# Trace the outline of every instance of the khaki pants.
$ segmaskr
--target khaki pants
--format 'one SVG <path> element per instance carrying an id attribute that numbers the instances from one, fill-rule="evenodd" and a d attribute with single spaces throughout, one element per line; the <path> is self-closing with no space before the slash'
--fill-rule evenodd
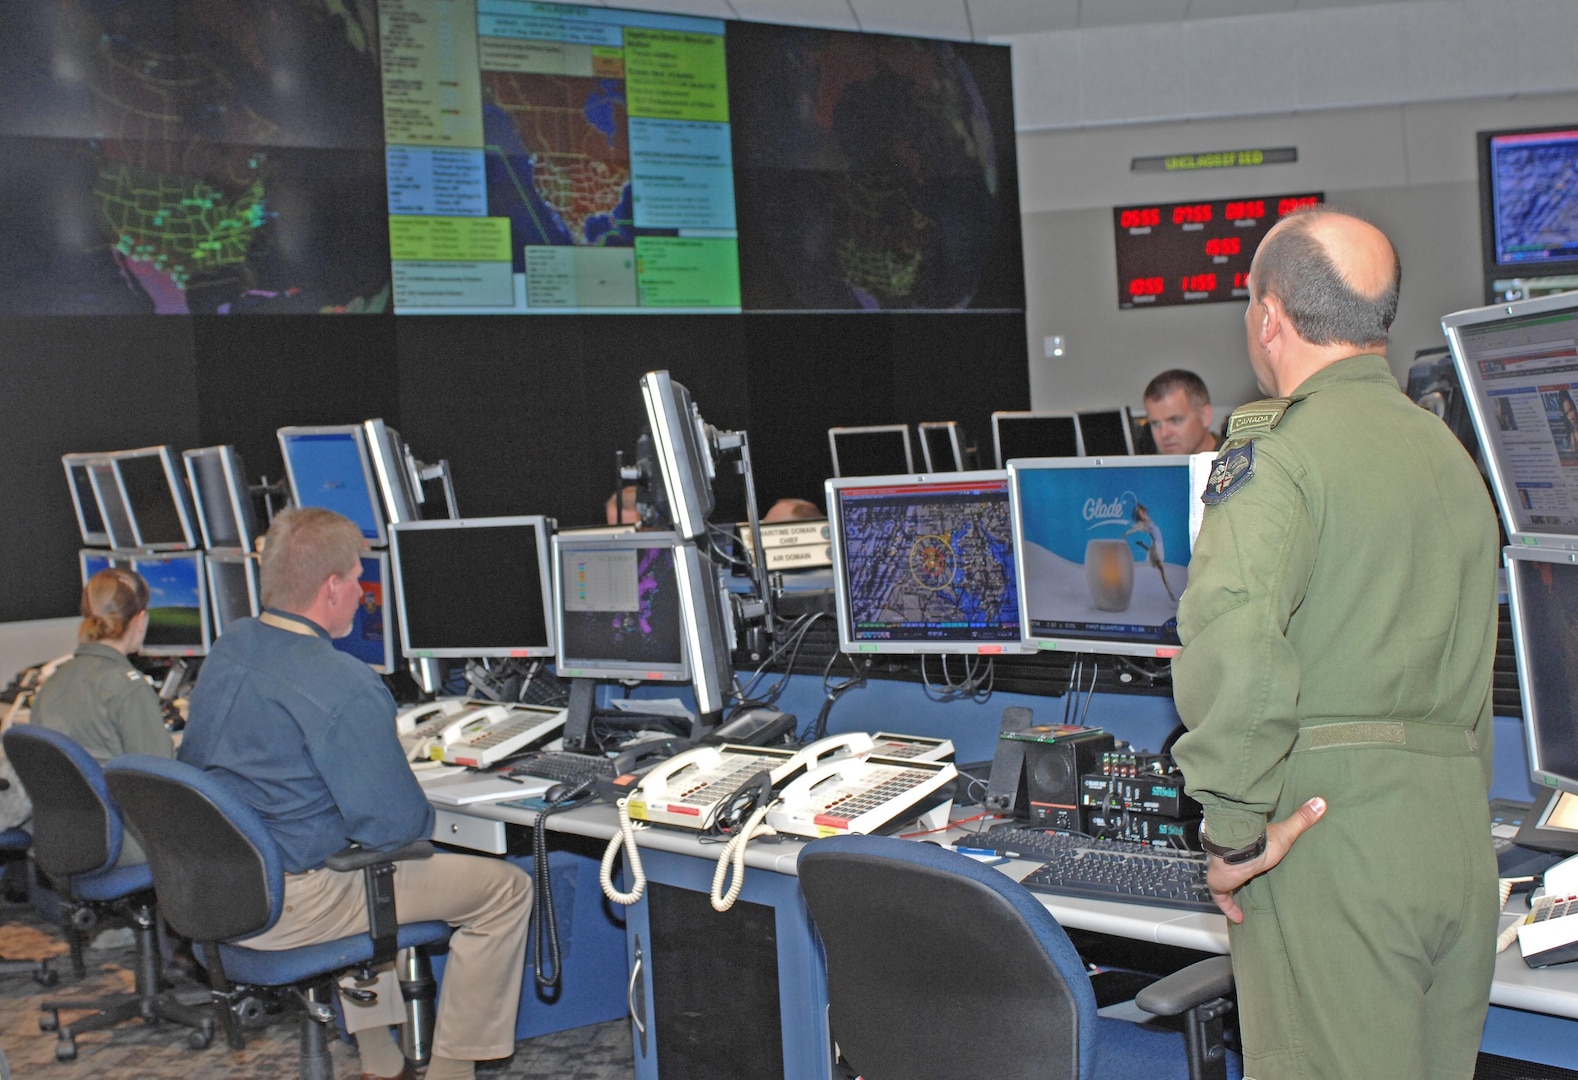
<path id="1" fill-rule="evenodd" d="M 487 1060 L 511 1055 L 524 966 L 528 916 L 533 896 L 533 882 L 523 870 L 501 859 L 439 853 L 430 859 L 397 862 L 394 879 L 397 911 L 400 922 L 443 921 L 454 927 L 438 1005 L 433 1054 L 457 1060 Z M 367 931 L 364 872 L 339 872 L 321 869 L 287 877 L 281 918 L 269 930 L 242 943 L 257 949 L 283 949 L 319 943 Z M 385 970 L 377 982 L 378 1002 L 363 1006 L 342 997 L 347 1029 L 352 1032 L 404 1022 L 404 1009 L 394 972 Z"/>

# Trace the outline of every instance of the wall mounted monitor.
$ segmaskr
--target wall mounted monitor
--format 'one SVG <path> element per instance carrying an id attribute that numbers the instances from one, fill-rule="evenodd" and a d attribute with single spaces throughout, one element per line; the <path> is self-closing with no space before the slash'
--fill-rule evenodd
<path id="1" fill-rule="evenodd" d="M 214 636 L 219 638 L 232 623 L 241 619 L 256 616 L 261 613 L 259 564 L 256 557 L 239 551 L 227 552 L 209 551 L 207 555 L 208 588 L 213 618 Z"/>
<path id="2" fill-rule="evenodd" d="M 401 654 L 407 658 L 549 656 L 555 653 L 550 600 L 553 594 L 549 520 L 539 515 L 406 522 L 392 526 L 390 552 L 399 611 Z"/>
<path id="3" fill-rule="evenodd" d="M 690 678 L 690 666 L 684 640 L 682 591 L 677 568 L 677 550 L 683 545 L 673 532 L 640 532 L 617 535 L 570 533 L 557 533 L 552 539 L 554 571 L 555 633 L 558 651 L 557 674 L 567 677 L 682 682 Z"/>
<path id="4" fill-rule="evenodd" d="M 294 504 L 299 507 L 320 507 L 338 512 L 356 524 L 369 543 L 380 548 L 388 543 L 384 513 L 377 487 L 365 432 L 362 424 L 308 427 L 283 427 L 277 431 Z"/>
<path id="5" fill-rule="evenodd" d="M 393 674 L 396 666 L 394 626 L 395 609 L 389 602 L 389 555 L 382 551 L 370 551 L 363 555 L 361 577 L 362 601 L 356 612 L 350 633 L 333 641 L 334 647 L 363 661 L 380 674 Z"/>
<path id="6" fill-rule="evenodd" d="M 1025 644 L 1035 648 L 1166 657 L 1178 652 L 1177 603 L 1187 584 L 1197 489 L 1191 485 L 1188 455 L 1143 457 L 1051 459 L 1015 461 L 1009 468 Z"/>
<path id="7" fill-rule="evenodd" d="M 704 424 L 685 386 L 671 378 L 667 371 L 659 370 L 643 374 L 640 383 L 649 431 L 662 480 L 666 509 L 675 529 L 683 538 L 692 539 L 706 534 L 707 519 L 715 505 L 712 484 L 714 467 Z"/>
<path id="8" fill-rule="evenodd" d="M 991 414 L 996 465 L 1000 469 L 1016 458 L 1075 457 L 1083 453 L 1078 420 L 1073 412 L 1001 411 Z"/>
<path id="9" fill-rule="evenodd" d="M 950 474 L 836 479 L 826 483 L 840 649 L 853 653 L 877 652 L 994 654 L 1020 649 L 1020 608 L 1012 534 L 1007 474 L 1001 471 Z"/>
<path id="10" fill-rule="evenodd" d="M 1130 421 L 1126 407 L 1102 410 L 1082 411 L 1077 414 L 1082 454 L 1091 456 L 1108 457 L 1134 454 Z"/>
<path id="11" fill-rule="evenodd" d="M 107 547 L 111 541 L 95 492 L 92 474 L 92 465 L 95 460 L 102 460 L 100 455 L 70 453 L 61 456 L 68 480 L 68 488 L 83 544 Z"/>
<path id="12" fill-rule="evenodd" d="M 1481 236 L 1487 300 L 1495 299 L 1512 289 L 1519 280 L 1578 275 L 1578 123 L 1562 126 L 1481 132 L 1477 133 L 1481 212 Z"/>
<path id="13" fill-rule="evenodd" d="M 1442 322 L 1508 537 L 1516 544 L 1578 548 L 1578 292 L 1543 298 L 1468 310 L 1446 316 Z"/>
<path id="14" fill-rule="evenodd" d="M 925 473 L 964 472 L 964 440 L 958 424 L 954 421 L 924 422 L 917 425 L 923 456 Z"/>
<path id="15" fill-rule="evenodd" d="M 102 549 L 84 549 L 79 552 L 79 565 L 81 573 L 81 580 L 84 587 L 92 576 L 100 571 L 114 567 L 131 568 L 131 558 L 136 553 L 128 551 L 118 551 Z"/>
<path id="16" fill-rule="evenodd" d="M 166 445 L 114 452 L 107 456 L 115 470 L 136 539 L 132 546 L 150 550 L 182 550 L 198 547 L 198 531 L 194 525 L 184 472 L 174 450 Z"/>
<path id="17" fill-rule="evenodd" d="M 222 445 L 188 450 L 183 453 L 183 459 L 205 548 L 250 551 L 258 534 L 257 516 L 240 457 L 233 446 Z"/>
<path id="18" fill-rule="evenodd" d="M 1505 550 L 1508 596 L 1531 774 L 1536 784 L 1569 793 L 1578 793 L 1578 739 L 1573 735 L 1578 724 L 1578 555 L 1568 552 L 1511 546 Z"/>
<path id="19" fill-rule="evenodd" d="M 834 477 L 871 476 L 891 476 L 915 472 L 908 426 L 903 424 L 828 428 L 828 433 Z"/>
<path id="20" fill-rule="evenodd" d="M 205 656 L 212 643 L 204 554 L 200 551 L 173 551 L 156 553 L 132 553 L 129 558 L 130 566 L 143 577 L 149 588 L 148 628 L 141 651 L 144 655 L 167 656 Z"/>

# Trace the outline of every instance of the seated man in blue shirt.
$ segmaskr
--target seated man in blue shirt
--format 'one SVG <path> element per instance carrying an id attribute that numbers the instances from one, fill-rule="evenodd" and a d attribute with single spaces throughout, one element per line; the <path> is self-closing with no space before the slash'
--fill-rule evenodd
<path id="1" fill-rule="evenodd" d="M 211 772 L 259 812 L 279 845 L 287 874 L 283 913 L 276 925 L 246 943 L 257 948 L 292 948 L 366 931 L 368 926 L 363 873 L 326 870 L 324 859 L 353 842 L 382 851 L 431 835 L 434 816 L 402 753 L 395 731 L 395 702 L 368 666 L 333 647 L 330 639 L 348 634 L 362 596 L 359 579 L 364 540 L 356 524 L 331 511 L 305 507 L 275 517 L 260 560 L 264 615 L 230 625 L 203 664 L 178 758 Z M 430 859 L 397 863 L 394 879 L 400 921 L 443 920 L 455 928 L 441 992 L 427 1080 L 471 1080 L 475 1062 L 512 1054 L 532 888 L 530 877 L 505 860 L 439 853 Z M 357 1033 L 364 1078 L 414 1076 L 386 1028 L 405 1019 L 401 996 L 392 972 L 379 979 L 377 1003 L 363 1006 L 342 998 L 348 1029 Z"/>

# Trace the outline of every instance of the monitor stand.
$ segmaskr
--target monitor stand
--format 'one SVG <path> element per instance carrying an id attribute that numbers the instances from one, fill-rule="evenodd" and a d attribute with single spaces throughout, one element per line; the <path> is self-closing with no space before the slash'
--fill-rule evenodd
<path id="1" fill-rule="evenodd" d="M 563 736 L 563 750 L 578 753 L 597 753 L 590 736 L 594 721 L 603 720 L 605 729 L 631 731 L 654 729 L 671 731 L 677 739 L 694 739 L 698 730 L 704 731 L 715 725 L 716 717 L 711 717 L 713 725 L 702 726 L 703 720 L 693 724 L 690 733 L 678 730 L 674 718 L 622 712 L 617 710 L 601 710 L 596 707 L 596 691 L 600 681 L 593 679 L 569 678 L 570 696 Z"/>

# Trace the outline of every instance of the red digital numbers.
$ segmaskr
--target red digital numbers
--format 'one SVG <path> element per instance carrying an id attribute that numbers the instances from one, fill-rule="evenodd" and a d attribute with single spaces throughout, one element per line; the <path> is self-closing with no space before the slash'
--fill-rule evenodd
<path id="1" fill-rule="evenodd" d="M 1224 217 L 1231 220 L 1257 219 L 1265 215 L 1265 204 L 1263 200 L 1245 200 L 1243 201 L 1233 201 L 1226 204 Z"/>
<path id="2" fill-rule="evenodd" d="M 1241 242 L 1239 237 L 1231 237 L 1208 239 L 1205 245 L 1205 253 L 1212 257 L 1238 255 L 1241 251 Z"/>
<path id="3" fill-rule="evenodd" d="M 1213 211 L 1210 204 L 1196 204 L 1175 206 L 1172 212 L 1172 220 L 1174 224 L 1201 224 L 1209 222 L 1213 219 Z"/>
<path id="4" fill-rule="evenodd" d="M 1233 289 L 1243 289 L 1248 287 L 1249 274 L 1246 272 L 1238 272 L 1233 275 Z"/>
<path id="5" fill-rule="evenodd" d="M 1194 292 L 1210 292 L 1215 290 L 1217 278 L 1215 273 L 1203 273 L 1184 276 L 1181 281 L 1183 291 L 1187 293 Z"/>
<path id="6" fill-rule="evenodd" d="M 1137 228 L 1155 226 L 1159 225 L 1161 221 L 1160 209 L 1154 207 L 1126 210 L 1120 212 L 1120 228 Z"/>
<path id="7" fill-rule="evenodd" d="M 1131 296 L 1153 296 L 1160 295 L 1164 288 L 1164 278 L 1158 277 L 1133 278 L 1129 283 L 1129 291 Z"/>
<path id="8" fill-rule="evenodd" d="M 1304 207 L 1318 205 L 1318 196 L 1305 196 L 1296 198 L 1282 198 L 1278 204 L 1278 217 L 1284 217 L 1296 210 Z"/>

